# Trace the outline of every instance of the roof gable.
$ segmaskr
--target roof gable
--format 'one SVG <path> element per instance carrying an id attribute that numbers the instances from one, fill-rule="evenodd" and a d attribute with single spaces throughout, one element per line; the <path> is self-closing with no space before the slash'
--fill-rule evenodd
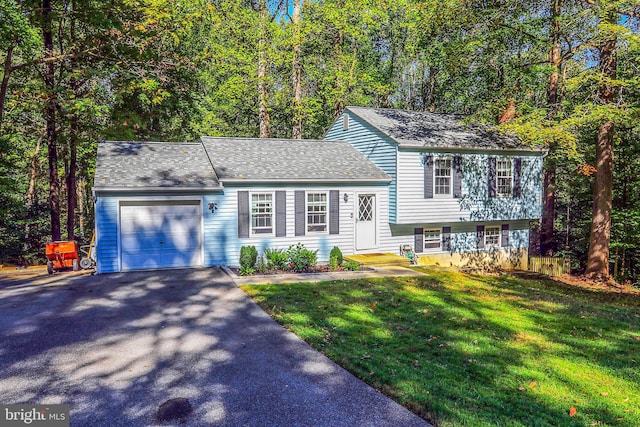
<path id="1" fill-rule="evenodd" d="M 352 107 L 347 107 L 345 111 L 350 112 L 397 143 L 399 147 L 408 148 L 486 149 L 484 150 L 501 149 L 532 151 L 540 151 L 527 146 L 515 137 L 502 135 L 494 130 L 478 125 L 466 125 L 462 120 L 464 116 L 460 115 L 391 109 Z"/>

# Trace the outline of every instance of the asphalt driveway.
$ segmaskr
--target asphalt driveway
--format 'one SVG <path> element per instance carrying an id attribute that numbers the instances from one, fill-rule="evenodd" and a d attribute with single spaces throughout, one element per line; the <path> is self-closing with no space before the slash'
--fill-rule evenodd
<path id="1" fill-rule="evenodd" d="M 188 397 L 194 410 L 183 425 L 253 426 L 428 426 L 426 422 L 358 380 L 277 324 L 218 269 L 196 269 L 129 273 L 95 276 L 60 274 L 50 277 L 0 276 L 0 403 L 70 404 L 73 426 L 144 426 L 160 424 L 153 418 L 158 406 L 169 398 Z"/>

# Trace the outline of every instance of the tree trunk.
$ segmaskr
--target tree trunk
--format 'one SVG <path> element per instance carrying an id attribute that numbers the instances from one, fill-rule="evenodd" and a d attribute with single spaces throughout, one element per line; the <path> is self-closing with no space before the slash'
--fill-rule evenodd
<path id="1" fill-rule="evenodd" d="M 75 240 L 75 218 L 77 203 L 77 189 L 76 185 L 77 163 L 77 144 L 79 128 L 78 124 L 79 120 L 77 113 L 73 112 L 70 125 L 69 150 L 69 159 L 66 177 L 67 197 L 67 239 L 71 241 Z M 72 14 L 70 28 L 72 45 L 76 45 L 75 34 L 75 1 L 72 1 Z M 70 86 L 74 93 L 75 99 L 79 99 L 80 95 L 78 92 L 79 86 L 76 78 L 72 77 L 70 81 Z M 76 59 L 71 59 L 71 68 L 74 69 L 76 65 Z"/>
<path id="2" fill-rule="evenodd" d="M 258 87 L 259 128 L 260 138 L 270 138 L 270 117 L 268 109 L 268 96 L 269 96 L 267 84 L 267 55 L 266 51 L 267 47 L 267 28 L 268 12 L 265 0 L 261 0 L 259 4 L 260 24 L 260 37 L 258 43 L 258 69 L 257 73 Z"/>
<path id="3" fill-rule="evenodd" d="M 337 60 L 336 79 L 334 83 L 334 87 L 336 91 L 338 98 L 334 102 L 334 111 L 333 115 L 334 119 L 337 119 L 343 111 L 345 106 L 344 103 L 344 97 L 342 93 L 342 81 L 341 77 L 343 66 L 342 50 L 343 40 L 343 35 L 341 30 L 337 30 L 336 35 L 334 38 L 334 54 Z"/>
<path id="4" fill-rule="evenodd" d="M 12 71 L 12 55 L 14 47 L 9 45 L 6 52 L 3 70 L 3 76 L 2 80 L 0 84 L 0 129 L 2 129 L 2 123 L 3 117 L 4 107 L 9 81 L 10 75 Z"/>
<path id="5" fill-rule="evenodd" d="M 40 151 L 41 143 L 43 138 L 41 135 L 37 140 L 34 154 L 31 159 L 30 166 L 30 176 L 28 188 L 26 196 L 26 206 L 27 208 L 25 226 L 25 236 L 23 244 L 23 251 L 25 254 L 30 252 L 29 244 L 31 239 L 31 219 L 33 215 L 32 210 L 35 203 L 35 197 L 37 174 L 38 176 L 39 163 L 38 159 Z"/>
<path id="6" fill-rule="evenodd" d="M 49 192 L 51 231 L 51 237 L 53 241 L 60 240 L 61 236 L 60 231 L 60 187 L 58 173 L 57 140 L 56 123 L 56 117 L 57 101 L 55 91 L 55 73 L 54 62 L 50 61 L 45 64 L 44 80 L 47 92 L 47 96 L 45 109 L 46 129 L 46 135 L 48 152 L 49 174 Z M 43 28 L 42 28 L 45 52 L 48 57 L 53 57 L 52 13 L 51 0 L 43 0 L 42 5 L 43 20 L 42 21 Z"/>
<path id="7" fill-rule="evenodd" d="M 605 280 L 609 278 L 609 250 L 611 227 L 612 193 L 613 173 L 614 139 L 615 127 L 613 122 L 607 121 L 599 126 L 596 141 L 596 167 L 593 202 L 593 213 L 587 264 L 585 273 L 592 278 Z M 603 75 L 609 81 L 617 79 L 617 37 L 613 35 L 600 44 L 600 69 Z M 616 93 L 615 88 L 608 82 L 601 84 L 598 95 L 601 104 L 611 104 L 615 102 Z M 617 15 L 616 11 L 609 11 L 607 17 L 607 22 L 612 25 L 617 25 Z"/>
<path id="8" fill-rule="evenodd" d="M 81 237 L 86 239 L 85 226 L 85 209 L 86 199 L 85 184 L 84 179 L 80 176 L 77 183 L 78 193 L 78 223 Z"/>
<path id="9" fill-rule="evenodd" d="M 302 90 L 300 57 L 301 53 L 301 30 L 300 26 L 301 10 L 301 4 L 302 0 L 293 0 L 293 12 L 292 21 L 294 33 L 293 56 L 293 93 L 294 97 L 293 114 L 293 122 L 292 135 L 293 139 L 302 139 L 302 117 L 303 113 L 302 108 Z"/>
<path id="10" fill-rule="evenodd" d="M 76 184 L 77 164 L 77 144 L 78 122 L 78 118 L 76 114 L 74 114 L 71 120 L 69 144 L 69 165 L 66 176 L 67 196 L 67 240 L 75 240 L 75 216 L 77 204 L 77 188 Z"/>
<path id="11" fill-rule="evenodd" d="M 549 143 L 549 152 L 544 166 L 543 179 L 543 200 L 540 236 L 540 251 L 542 256 L 545 256 L 552 252 L 556 249 L 554 243 L 555 232 L 554 228 L 555 216 L 556 155 L 557 148 L 555 142 Z M 557 114 L 559 102 L 559 82 L 560 70 L 562 62 L 561 55 L 560 39 L 561 35 L 560 20 L 562 9 L 562 0 L 551 0 L 551 47 L 549 55 L 549 62 L 553 70 L 549 78 L 547 93 L 547 115 L 550 120 L 553 120 Z"/>
<path id="12" fill-rule="evenodd" d="M 430 112 L 435 112 L 436 96 L 435 92 L 436 88 L 436 76 L 438 71 L 436 67 L 430 66 L 429 69 L 429 84 L 427 102 L 427 110 Z"/>

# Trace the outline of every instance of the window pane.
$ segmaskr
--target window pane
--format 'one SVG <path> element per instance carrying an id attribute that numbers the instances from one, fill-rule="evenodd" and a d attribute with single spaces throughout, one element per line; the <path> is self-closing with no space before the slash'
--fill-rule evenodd
<path id="1" fill-rule="evenodd" d="M 424 239 L 424 249 L 441 249 L 441 229 L 426 229 L 423 231 Z"/>
<path id="2" fill-rule="evenodd" d="M 256 194 L 252 194 L 251 205 L 251 216 L 252 234 L 271 234 L 273 231 L 272 220 L 273 222 L 273 196 L 269 193 L 260 193 Z"/>
<path id="3" fill-rule="evenodd" d="M 307 193 L 307 232 L 323 232 L 327 230 L 327 193 Z"/>
<path id="4" fill-rule="evenodd" d="M 451 175 L 452 163 L 451 159 L 436 159 L 434 167 L 434 185 L 435 183 L 434 192 L 437 195 L 451 195 Z"/>
<path id="5" fill-rule="evenodd" d="M 498 159 L 496 166 L 496 184 L 497 194 L 501 196 L 511 196 L 512 192 L 512 163 L 510 159 Z"/>
<path id="6" fill-rule="evenodd" d="M 485 227 L 485 247 L 500 247 L 500 227 Z"/>

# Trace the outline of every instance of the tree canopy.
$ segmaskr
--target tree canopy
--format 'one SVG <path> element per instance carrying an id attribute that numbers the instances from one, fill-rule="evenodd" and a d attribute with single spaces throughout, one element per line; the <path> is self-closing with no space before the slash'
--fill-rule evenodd
<path id="1" fill-rule="evenodd" d="M 0 243 L 2 261 L 29 263 L 41 257 L 42 243 L 51 238 L 91 239 L 93 210 L 91 194 L 96 146 L 98 139 L 190 141 L 201 135 L 320 138 L 345 106 L 352 105 L 463 113 L 472 121 L 479 121 L 518 135 L 529 144 L 546 145 L 544 208 L 540 242 L 544 253 L 569 253 L 576 260 L 575 267 L 599 276 L 615 275 L 616 279 L 637 281 L 640 273 L 639 197 L 640 105 L 640 3 L 636 0 L 541 0 L 537 1 L 397 0 L 121 0 L 0 0 L 0 59 L 3 65 L 0 92 Z"/>

